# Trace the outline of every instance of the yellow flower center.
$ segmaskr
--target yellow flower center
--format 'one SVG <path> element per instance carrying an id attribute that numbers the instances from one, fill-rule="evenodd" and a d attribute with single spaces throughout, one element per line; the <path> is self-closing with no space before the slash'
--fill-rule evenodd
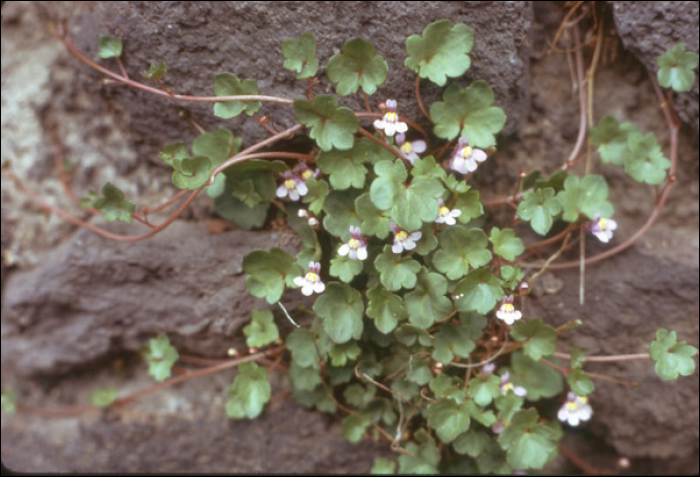
<path id="1" fill-rule="evenodd" d="M 588 400 L 588 398 L 586 397 L 579 397 L 578 399 L 581 404 L 587 404 Z"/>
<path id="2" fill-rule="evenodd" d="M 396 236 L 396 237 L 399 241 L 403 241 L 407 239 L 408 235 L 406 232 L 402 230 Z"/>
<path id="3" fill-rule="evenodd" d="M 448 216 L 450 212 L 449 208 L 448 208 L 445 206 L 444 206 L 440 208 L 440 215 L 444 217 Z"/>
<path id="4" fill-rule="evenodd" d="M 461 153 L 464 158 L 470 157 L 472 154 L 473 149 L 470 146 L 466 146 L 468 147 L 463 148 Z"/>
<path id="5" fill-rule="evenodd" d="M 578 405 L 577 402 L 568 402 L 567 405 L 567 409 L 572 412 L 576 411 L 578 409 Z"/>
<path id="6" fill-rule="evenodd" d="M 287 189 L 295 189 L 296 185 L 295 181 L 291 179 L 286 179 L 288 180 L 285 180 L 284 184 Z"/>
<path id="7" fill-rule="evenodd" d="M 514 305 L 510 303 L 505 303 L 502 308 L 504 312 L 510 313 L 514 312 Z"/>
<path id="8" fill-rule="evenodd" d="M 413 150 L 412 144 L 409 142 L 405 142 L 401 147 L 402 151 L 407 154 L 409 154 L 414 151 Z"/>
<path id="9" fill-rule="evenodd" d="M 605 230 L 607 226 L 607 222 L 605 218 L 601 218 L 599 221 L 599 224 L 602 229 Z"/>
<path id="10" fill-rule="evenodd" d="M 359 245 L 359 241 L 356 239 L 351 239 L 348 243 L 349 247 L 352 249 L 357 249 Z"/>
<path id="11" fill-rule="evenodd" d="M 506 391 L 514 390 L 514 385 L 510 383 L 507 383 L 503 385 L 503 389 Z"/>
<path id="12" fill-rule="evenodd" d="M 306 181 L 307 180 L 313 176 L 313 172 L 310 170 L 308 169 L 301 173 L 303 179 Z"/>
<path id="13" fill-rule="evenodd" d="M 387 121 L 393 123 L 397 121 L 398 119 L 398 115 L 394 112 L 387 112 L 385 115 L 385 121 Z"/>
<path id="14" fill-rule="evenodd" d="M 318 275 L 312 272 L 309 272 L 306 276 L 306 278 L 307 282 L 314 283 L 319 280 L 319 279 Z"/>

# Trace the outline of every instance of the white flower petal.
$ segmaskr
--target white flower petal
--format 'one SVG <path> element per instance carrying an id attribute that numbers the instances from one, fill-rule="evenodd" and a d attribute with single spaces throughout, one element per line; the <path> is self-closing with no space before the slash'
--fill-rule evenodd
<path id="1" fill-rule="evenodd" d="M 591 418 L 592 414 L 592 409 L 590 405 L 584 404 L 579 407 L 579 411 L 578 414 L 579 418 L 583 421 L 587 421 Z"/>
<path id="2" fill-rule="evenodd" d="M 368 255 L 368 254 L 366 246 L 362 246 L 357 249 L 357 257 L 359 260 L 363 260 L 367 259 Z"/>
<path id="3" fill-rule="evenodd" d="M 343 244 L 338 250 L 338 254 L 341 256 L 346 256 L 350 252 L 350 248 L 348 244 Z"/>
<path id="4" fill-rule="evenodd" d="M 514 388 L 513 390 L 515 395 L 519 397 L 524 397 L 527 395 L 527 391 L 524 387 L 518 386 L 514 386 Z"/>
<path id="5" fill-rule="evenodd" d="M 574 426 L 578 426 L 579 422 L 580 422 L 579 415 L 577 412 L 573 412 L 575 413 L 570 413 L 568 417 L 568 421 L 569 425 Z"/>
<path id="6" fill-rule="evenodd" d="M 393 253 L 399 254 L 402 253 L 403 249 L 403 245 L 398 241 L 394 241 L 392 248 Z"/>
<path id="7" fill-rule="evenodd" d="M 294 201 L 298 201 L 300 197 L 299 193 L 296 188 L 294 189 L 289 190 L 289 196 L 290 200 Z"/>
<path id="8" fill-rule="evenodd" d="M 409 238 L 405 240 L 403 244 L 404 249 L 408 250 L 412 250 L 416 247 L 416 243 L 411 239 Z"/>
<path id="9" fill-rule="evenodd" d="M 304 286 L 306 284 L 306 280 L 305 277 L 301 276 L 297 277 L 296 276 L 293 280 L 294 284 L 300 287 Z"/>
<path id="10" fill-rule="evenodd" d="M 616 230 L 618 225 L 617 222 L 611 219 L 607 219 L 606 222 L 606 226 L 607 230 L 612 231 Z"/>
<path id="11" fill-rule="evenodd" d="M 414 141 L 411 143 L 413 148 L 414 152 L 419 153 L 425 152 L 427 148 L 427 146 L 426 142 L 422 140 L 417 140 L 419 141 Z"/>
<path id="12" fill-rule="evenodd" d="M 307 296 L 311 296 L 313 293 L 314 288 L 314 284 L 309 282 L 306 282 L 302 288 L 301 290 L 303 295 Z"/>
<path id="13" fill-rule="evenodd" d="M 385 127 L 385 121 L 382 119 L 377 119 L 379 120 L 375 120 L 373 124 L 376 129 L 378 129 L 383 130 Z"/>
<path id="14" fill-rule="evenodd" d="M 474 148 L 472 151 L 472 155 L 471 157 L 475 160 L 479 162 L 482 162 L 486 160 L 488 156 L 487 155 L 485 151 L 478 149 Z"/>
<path id="15" fill-rule="evenodd" d="M 444 222 L 448 225 L 455 225 L 456 223 L 455 219 L 451 216 L 449 215 L 444 218 Z"/>
<path id="16" fill-rule="evenodd" d="M 397 122 L 395 126 L 395 130 L 400 133 L 404 133 L 407 132 L 408 128 L 407 124 L 403 122 Z"/>
<path id="17" fill-rule="evenodd" d="M 562 406 L 558 412 L 557 416 L 559 420 L 563 422 L 567 421 L 569 413 L 565 403 L 564 406 Z"/>
<path id="18" fill-rule="evenodd" d="M 296 191 L 302 196 L 306 195 L 308 192 L 308 188 L 305 182 L 298 182 L 296 186 Z"/>
<path id="19" fill-rule="evenodd" d="M 384 131 L 387 136 L 394 136 L 394 135 L 396 131 L 396 125 L 393 123 L 385 123 Z"/>
<path id="20" fill-rule="evenodd" d="M 284 184 L 280 185 L 282 186 L 279 186 L 276 192 L 277 197 L 282 198 L 286 197 L 288 192 L 288 190 Z"/>
<path id="21" fill-rule="evenodd" d="M 322 281 L 318 280 L 313 286 L 313 290 L 318 294 L 322 294 L 325 289 L 325 285 Z"/>

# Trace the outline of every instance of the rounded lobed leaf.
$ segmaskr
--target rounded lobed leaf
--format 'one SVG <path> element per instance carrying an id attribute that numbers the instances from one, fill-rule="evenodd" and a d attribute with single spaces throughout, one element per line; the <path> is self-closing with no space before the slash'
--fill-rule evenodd
<path id="1" fill-rule="evenodd" d="M 352 93 L 356 93 L 360 87 L 366 93 L 370 95 L 375 93 L 378 86 L 384 83 L 387 77 L 388 67 L 384 57 L 375 54 L 375 47 L 367 41 L 360 38 L 356 38 L 345 43 L 342 51 L 331 58 L 326 69 L 326 73 L 331 81 L 336 84 L 336 93 L 342 97 Z"/>
<path id="2" fill-rule="evenodd" d="M 352 149 L 354 142 L 354 134 L 359 130 L 360 124 L 352 110 L 344 107 L 338 107 L 337 99 L 326 95 L 317 95 L 312 103 L 304 99 L 295 100 L 294 105 L 297 120 L 311 129 L 310 138 L 315 139 L 322 151 L 329 151 L 333 148 L 344 150 Z"/>
<path id="3" fill-rule="evenodd" d="M 287 39 L 282 42 L 282 51 L 285 58 L 284 68 L 296 73 L 296 79 L 305 79 L 314 77 L 318 69 L 318 60 L 316 57 L 316 41 L 313 33 L 307 31 L 301 34 L 299 40 Z"/>
<path id="4" fill-rule="evenodd" d="M 426 78 L 440 86 L 444 86 L 448 78 L 460 77 L 469 69 L 471 61 L 468 53 L 472 50 L 473 38 L 473 30 L 465 25 L 461 24 L 454 25 L 450 20 L 445 19 L 431 24 L 424 29 L 421 36 L 415 35 L 408 37 L 406 41 L 407 57 L 405 61 L 405 66 L 417 73 L 422 78 Z"/>

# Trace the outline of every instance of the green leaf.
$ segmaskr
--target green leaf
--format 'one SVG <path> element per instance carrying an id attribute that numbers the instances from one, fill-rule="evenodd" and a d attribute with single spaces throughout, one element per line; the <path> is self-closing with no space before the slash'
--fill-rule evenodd
<path id="1" fill-rule="evenodd" d="M 511 364 L 513 371 L 511 377 L 511 381 L 515 384 L 520 385 L 526 388 L 528 392 L 527 399 L 531 401 L 536 401 L 542 398 L 551 398 L 560 394 L 563 390 L 563 378 L 559 372 L 539 362 L 533 360 L 519 351 L 512 353 Z"/>
<path id="2" fill-rule="evenodd" d="M 343 420 L 341 428 L 342 435 L 351 443 L 356 443 L 361 441 L 366 429 L 370 425 L 370 421 L 363 416 L 356 414 L 351 414 Z"/>
<path id="3" fill-rule="evenodd" d="M 348 283 L 352 281 L 354 277 L 361 273 L 363 269 L 363 262 L 359 260 L 353 260 L 346 256 L 339 256 L 332 259 L 330 263 L 330 267 L 329 271 L 330 275 L 337 277 L 343 282 Z"/>
<path id="4" fill-rule="evenodd" d="M 453 441 L 461 434 L 469 429 L 470 423 L 470 415 L 466 403 L 458 404 L 451 399 L 447 399 L 430 404 L 427 409 L 428 415 L 428 425 L 435 430 L 437 435 L 443 443 L 449 443 Z"/>
<path id="5" fill-rule="evenodd" d="M 314 139 L 322 150 L 329 151 L 333 148 L 344 150 L 352 149 L 354 142 L 354 134 L 359 130 L 360 124 L 352 110 L 344 107 L 338 107 L 337 99 L 326 95 L 317 95 L 312 103 L 304 99 L 299 99 L 294 102 L 294 108 L 297 120 L 311 130 L 309 136 Z"/>
<path id="6" fill-rule="evenodd" d="M 366 387 L 358 383 L 354 383 L 347 387 L 344 392 L 343 395 L 347 403 L 356 408 L 361 409 L 365 408 L 375 397 L 377 388 L 373 385 L 369 385 Z M 357 346 L 355 342 L 352 343 Z"/>
<path id="7" fill-rule="evenodd" d="M 460 385 L 459 379 L 441 372 L 432 378 L 429 383 L 429 387 L 437 399 L 441 399 L 448 396 L 448 394 L 455 391 Z"/>
<path id="8" fill-rule="evenodd" d="M 315 214 L 319 214 L 323 208 L 324 203 L 330 189 L 328 184 L 325 180 L 312 178 L 307 179 L 306 183 L 308 190 L 307 194 L 303 197 L 302 201 L 308 205 L 308 210 Z"/>
<path id="9" fill-rule="evenodd" d="M 349 226 L 359 226 L 361 223 L 355 211 L 355 201 L 358 197 L 360 191 L 355 189 L 350 189 L 342 191 L 333 190 L 329 193 L 324 202 L 323 210 L 327 213 L 323 220 L 323 226 L 326 231 L 346 242 L 351 239 L 351 235 L 349 231 Z"/>
<path id="10" fill-rule="evenodd" d="M 492 243 L 494 252 L 498 255 L 511 262 L 518 256 L 524 252 L 525 248 L 521 239 L 515 235 L 515 232 L 511 229 L 507 228 L 502 230 L 497 227 L 491 229 L 489 241 Z"/>
<path id="11" fill-rule="evenodd" d="M 0 407 L 3 413 L 8 414 L 12 414 L 16 413 L 19 396 L 16 390 L 10 389 L 1 391 L 1 400 Z"/>
<path id="12" fill-rule="evenodd" d="M 226 188 L 226 175 L 222 173 L 216 175 L 214 180 L 210 186 L 206 187 L 206 191 L 208 196 L 212 198 L 216 198 L 222 195 Z"/>
<path id="13" fill-rule="evenodd" d="M 253 310 L 251 323 L 242 329 L 247 338 L 246 343 L 249 348 L 264 346 L 279 338 L 279 331 L 274 321 L 272 313 L 268 310 L 261 311 Z"/>
<path id="14" fill-rule="evenodd" d="M 435 336 L 434 350 L 432 354 L 432 358 L 445 364 L 450 363 L 455 355 L 467 359 L 476 346 L 469 329 L 446 322 Z"/>
<path id="15" fill-rule="evenodd" d="M 355 38 L 344 45 L 342 52 L 335 54 L 330 60 L 326 69 L 327 76 L 336 86 L 336 93 L 342 97 L 357 92 L 360 86 L 365 93 L 370 95 L 375 93 L 378 86 L 384 83 L 387 77 L 388 68 L 384 57 L 375 54 L 376 50 L 372 44 L 360 38 Z"/>
<path id="16" fill-rule="evenodd" d="M 167 67 L 165 62 L 162 62 L 158 64 L 151 64 L 149 70 L 145 70 L 140 73 L 146 79 L 152 81 L 158 81 L 163 79 L 166 75 L 167 71 Z"/>
<path id="17" fill-rule="evenodd" d="M 197 189 L 203 186 L 209 181 L 213 167 L 209 158 L 202 156 L 196 156 L 191 159 L 184 159 L 180 162 L 178 167 L 173 170 L 172 177 L 173 184 L 180 189 L 188 189 L 192 190 Z"/>
<path id="18" fill-rule="evenodd" d="M 282 51 L 285 58 L 284 68 L 296 73 L 296 79 L 305 79 L 314 77 L 318 69 L 318 60 L 316 57 L 316 41 L 313 33 L 307 31 L 301 34 L 299 40 L 291 39 L 287 39 L 282 42 Z"/>
<path id="19" fill-rule="evenodd" d="M 150 339 L 147 345 L 142 350 L 142 354 L 149 366 L 148 372 L 157 382 L 161 382 L 170 377 L 173 364 L 178 360 L 179 356 L 178 352 L 170 343 L 166 335 L 161 332 L 156 338 Z"/>
<path id="20" fill-rule="evenodd" d="M 216 167 L 220 165 L 235 154 L 240 149 L 242 142 L 242 138 L 236 138 L 231 131 L 225 128 L 220 128 L 214 133 L 206 133 L 202 134 L 193 142 L 192 151 L 195 156 L 205 156 L 211 161 L 212 167 Z"/>
<path id="21" fill-rule="evenodd" d="M 470 58 L 468 54 L 471 50 L 473 42 L 473 30 L 465 25 L 461 24 L 453 25 L 450 20 L 445 19 L 431 24 L 423 30 L 422 36 L 414 35 L 408 37 L 406 41 L 407 57 L 405 61 L 405 66 L 419 74 L 421 78 L 426 78 L 440 86 L 444 86 L 448 77 L 461 77 L 470 67 Z"/>
<path id="22" fill-rule="evenodd" d="M 609 191 L 607 183 L 604 177 L 599 175 L 591 174 L 581 178 L 572 175 L 568 176 L 564 183 L 564 188 L 557 195 L 563 210 L 563 219 L 569 222 L 577 222 L 580 213 L 585 214 L 590 220 L 594 220 L 596 212 L 603 217 L 611 217 L 614 213 L 614 207 L 607 199 Z"/>
<path id="23" fill-rule="evenodd" d="M 355 154 L 356 147 L 347 151 L 333 150 L 320 152 L 317 158 L 317 165 L 324 174 L 329 174 L 330 183 L 333 188 L 339 190 L 343 190 L 352 187 L 360 189 L 364 187 L 365 181 L 365 177 L 368 171 L 366 167 L 362 165 L 365 160 L 362 154 Z"/>
<path id="24" fill-rule="evenodd" d="M 490 440 L 482 453 L 477 459 L 477 463 L 480 474 L 485 475 L 492 474 L 503 475 L 512 474 L 512 470 L 506 462 L 505 453 L 495 440 Z"/>
<path id="25" fill-rule="evenodd" d="M 345 366 L 350 361 L 355 361 L 362 351 L 355 340 L 341 344 L 332 345 L 329 351 L 329 356 L 331 359 L 331 365 L 337 367 Z"/>
<path id="26" fill-rule="evenodd" d="M 481 314 L 485 314 L 491 311 L 498 302 L 500 302 L 504 295 L 501 285 L 502 281 L 491 274 L 490 269 L 487 267 L 480 269 L 474 270 L 458 283 L 454 291 L 456 308 L 460 311 L 476 311 Z"/>
<path id="27" fill-rule="evenodd" d="M 589 376 L 584 373 L 581 369 L 573 369 L 566 376 L 567 381 L 572 391 L 579 396 L 586 396 L 590 394 L 594 391 L 595 387 Z"/>
<path id="28" fill-rule="evenodd" d="M 531 469 L 542 469 L 544 466 L 557 451 L 557 442 L 561 435 L 561 431 L 557 432 L 558 428 L 544 424 L 538 423 L 538 415 L 535 409 L 517 411 L 512 420 L 499 436 L 497 440 L 506 451 L 507 461 L 512 468 L 520 470 Z"/>
<path id="29" fill-rule="evenodd" d="M 104 35 L 100 35 L 99 39 L 98 50 L 98 56 L 103 59 L 114 58 L 119 58 L 121 55 L 123 46 L 121 38 L 112 38 Z"/>
<path id="30" fill-rule="evenodd" d="M 500 395 L 500 379 L 492 373 L 487 375 L 480 375 L 473 378 L 469 381 L 468 395 L 480 406 L 487 406 L 495 398 Z"/>
<path id="31" fill-rule="evenodd" d="M 674 380 L 678 378 L 679 374 L 683 376 L 689 376 L 695 372 L 695 363 L 694 358 L 698 353 L 698 349 L 688 344 L 684 341 L 677 343 L 676 332 L 661 328 L 657 331 L 656 338 L 650 345 L 650 355 L 652 360 L 656 362 L 655 369 L 658 376 L 663 380 Z"/>
<path id="32" fill-rule="evenodd" d="M 451 302 L 445 295 L 447 291 L 447 280 L 441 275 L 437 273 L 429 272 L 427 268 L 423 267 L 418 275 L 418 278 L 415 290 L 405 295 L 404 299 L 409 316 L 409 322 L 423 329 L 429 328 L 435 321 L 446 317 L 451 313 L 453 308 Z"/>
<path id="33" fill-rule="evenodd" d="M 505 423 L 511 421 L 513 415 L 522 408 L 524 402 L 524 398 L 516 396 L 514 393 L 510 392 L 505 395 L 498 396 L 494 401 L 497 409 L 498 409 L 498 420 L 499 420 Z"/>
<path id="34" fill-rule="evenodd" d="M 490 436 L 486 432 L 472 428 L 467 432 L 460 435 L 452 444 L 453 447 L 458 454 L 467 455 L 473 458 L 478 457 L 484 451 L 491 440 Z"/>
<path id="35" fill-rule="evenodd" d="M 485 233 L 479 229 L 469 229 L 460 225 L 454 225 L 442 231 L 439 237 L 440 247 L 433 256 L 433 263 L 437 270 L 443 273 L 451 280 L 460 279 L 468 273 L 470 267 L 477 268 L 487 264 L 492 258 L 491 252 L 487 250 L 488 239 Z"/>
<path id="36" fill-rule="evenodd" d="M 337 343 L 348 342 L 351 338 L 360 339 L 363 328 L 364 305 L 360 293 L 346 284 L 332 282 L 327 285 L 325 293 L 318 297 L 313 307 L 314 312 L 322 319 L 323 328 L 333 342 Z"/>
<path id="37" fill-rule="evenodd" d="M 414 435 L 415 443 L 411 442 L 407 444 L 405 448 L 409 455 L 404 454 L 398 455 L 399 469 L 399 474 L 438 474 L 438 465 L 440 461 L 440 452 L 437 447 L 433 438 L 423 429 L 419 429 Z"/>
<path id="38" fill-rule="evenodd" d="M 422 158 L 415 159 L 411 173 L 412 177 L 417 177 L 421 176 L 439 179 L 447 185 L 448 181 L 445 169 L 442 168 L 441 165 L 437 164 L 435 159 L 432 155 Z"/>
<path id="39" fill-rule="evenodd" d="M 516 322 L 510 335 L 517 341 L 521 342 L 526 341 L 523 349 L 526 355 L 538 362 L 544 356 L 548 356 L 555 352 L 556 331 L 551 326 L 543 324 L 540 319 L 535 319 L 527 322 L 522 320 Z"/>
<path id="40" fill-rule="evenodd" d="M 630 134 L 640 132 L 639 128 L 633 123 L 628 122 L 621 124 L 614 118 L 610 116 L 605 116 L 601 120 L 596 128 L 591 129 L 591 138 L 592 144 L 598 148 L 598 152 L 603 163 L 611 163 L 618 166 L 623 166 L 628 152 L 627 142 Z"/>
<path id="41" fill-rule="evenodd" d="M 226 413 L 229 418 L 236 419 L 240 419 L 244 418 L 253 419 L 261 414 L 264 406 L 270 399 L 271 393 L 271 387 L 268 381 L 266 371 L 253 362 L 241 363 L 238 367 L 238 374 L 235 379 L 233 384 L 227 390 Z"/>
<path id="42" fill-rule="evenodd" d="M 585 354 L 584 356 L 585 351 L 583 348 L 575 347 L 571 350 L 571 369 L 581 369 L 583 364 L 585 361 Z"/>
<path id="43" fill-rule="evenodd" d="M 391 293 L 381 286 L 376 286 L 367 292 L 368 301 L 367 316 L 374 319 L 375 327 L 382 333 L 387 334 L 394 330 L 399 322 L 408 319 L 408 313 L 405 308 L 403 299 L 399 296 Z"/>
<path id="44" fill-rule="evenodd" d="M 374 236 L 384 240 L 391 230 L 390 225 L 390 219 L 379 209 L 373 204 L 369 193 L 365 193 L 358 197 L 355 202 L 355 207 L 358 219 L 361 219 L 361 231 L 367 236 Z"/>
<path id="45" fill-rule="evenodd" d="M 468 137 L 470 146 L 485 149 L 496 144 L 495 135 L 504 127 L 506 120 L 506 116 L 502 109 L 493 105 L 494 101 L 494 94 L 490 87 L 483 80 L 473 82 L 467 89 L 462 89 L 455 85 L 451 85 L 443 92 L 443 101 L 433 103 L 430 108 L 430 117 L 435 125 L 434 129 L 435 135 L 441 138 L 451 140 L 459 136 Z"/>
<path id="46" fill-rule="evenodd" d="M 297 362 L 293 361 L 289 371 L 289 377 L 294 388 L 294 389 L 308 391 L 313 391 L 315 387 L 321 384 L 321 379 L 318 370 L 313 367 L 314 366 L 304 367 L 300 366 Z"/>
<path id="47" fill-rule="evenodd" d="M 314 336 L 311 331 L 301 328 L 297 328 L 286 337 L 285 344 L 292 356 L 292 361 L 300 366 L 305 368 L 312 367 L 319 370 L 318 356 L 314 340 Z"/>
<path id="48" fill-rule="evenodd" d="M 262 226 L 265 222 L 270 204 L 269 200 L 275 196 L 277 186 L 274 177 L 287 168 L 281 161 L 252 160 L 232 166 L 225 172 L 226 178 L 226 186 L 224 192 L 215 199 L 215 211 L 224 218 L 235 222 L 238 226 L 247 230 Z M 254 185 L 254 190 L 249 188 L 250 182 Z M 237 137 L 233 147 L 237 148 L 236 143 Z"/>
<path id="49" fill-rule="evenodd" d="M 393 205 L 395 196 L 398 194 L 402 184 L 407 178 L 407 172 L 402 160 L 385 160 L 378 162 L 374 165 L 374 170 L 378 177 L 372 183 L 370 190 L 370 197 L 373 204 L 380 210 L 389 210 Z"/>
<path id="50" fill-rule="evenodd" d="M 525 192 L 517 210 L 517 215 L 524 220 L 529 221 L 533 230 L 541 235 L 545 235 L 550 229 L 553 223 L 553 217 L 559 214 L 562 208 L 560 203 L 555 196 L 555 190 L 550 187 Z"/>
<path id="51" fill-rule="evenodd" d="M 165 163 L 175 168 L 179 168 L 182 160 L 191 158 L 186 146 L 182 142 L 178 142 L 178 143 L 166 145 L 163 150 L 163 152 L 159 153 L 159 157 L 164 160 Z"/>
<path id="52" fill-rule="evenodd" d="M 102 188 L 102 198 L 93 192 L 87 197 L 82 199 L 79 203 L 80 207 L 93 208 L 99 211 L 107 222 L 118 220 L 131 224 L 131 217 L 135 211 L 135 205 L 125 198 L 124 193 L 118 188 L 109 182 Z"/>
<path id="53" fill-rule="evenodd" d="M 657 64 L 660 68 L 657 74 L 659 84 L 663 87 L 669 87 L 678 92 L 685 92 L 690 91 L 695 81 L 695 77 L 694 70 L 698 67 L 699 59 L 698 54 L 685 50 L 684 43 L 678 43 L 670 50 L 665 54 L 657 58 Z"/>
<path id="54" fill-rule="evenodd" d="M 462 212 L 458 219 L 459 222 L 466 223 L 473 219 L 483 215 L 483 205 L 480 199 L 479 191 L 474 190 L 470 190 L 459 194 L 458 193 L 454 208 Z"/>
<path id="55" fill-rule="evenodd" d="M 666 178 L 666 170 L 670 167 L 671 163 L 667 158 L 665 158 L 654 134 L 650 133 L 643 135 L 640 133 L 631 133 L 628 138 L 628 146 L 629 152 L 625 159 L 625 170 L 634 180 L 654 185 L 660 184 Z"/>
<path id="56" fill-rule="evenodd" d="M 383 475 L 394 474 L 396 466 L 396 462 L 385 458 L 379 457 L 374 458 L 374 463 L 370 471 L 370 474 L 375 475 Z"/>
<path id="57" fill-rule="evenodd" d="M 288 253 L 278 248 L 273 248 L 268 252 L 260 250 L 248 254 L 243 260 L 243 270 L 248 275 L 245 280 L 245 287 L 251 295 L 260 298 L 265 298 L 270 305 L 279 301 L 285 288 L 285 284 L 293 287 L 293 279 L 303 273 L 301 267 L 295 265 L 292 256 Z"/>
<path id="58" fill-rule="evenodd" d="M 382 284 L 390 291 L 397 291 L 403 288 L 411 289 L 415 287 L 417 279 L 417 274 L 421 269 L 420 263 L 400 254 L 393 253 L 391 246 L 388 245 L 384 247 L 383 252 L 377 256 L 374 262 L 376 270 L 380 272 L 380 279 Z"/>
<path id="59" fill-rule="evenodd" d="M 259 95 L 256 79 L 246 79 L 242 81 L 235 75 L 230 73 L 218 73 L 214 75 L 214 91 L 216 96 Z M 214 115 L 225 119 L 229 119 L 237 116 L 243 112 L 250 116 L 256 113 L 262 106 L 260 101 L 226 101 L 214 103 Z"/>
<path id="60" fill-rule="evenodd" d="M 104 388 L 100 388 L 94 391 L 90 395 L 90 400 L 92 404 L 98 407 L 106 408 L 113 404 L 116 400 L 118 395 L 118 390 L 110 387 L 106 387 Z"/>
<path id="61" fill-rule="evenodd" d="M 408 370 L 405 377 L 410 381 L 415 383 L 420 386 L 423 386 L 427 384 L 432 380 L 433 376 L 432 372 L 425 360 L 416 356 L 412 355 L 411 356 L 408 361 Z"/>

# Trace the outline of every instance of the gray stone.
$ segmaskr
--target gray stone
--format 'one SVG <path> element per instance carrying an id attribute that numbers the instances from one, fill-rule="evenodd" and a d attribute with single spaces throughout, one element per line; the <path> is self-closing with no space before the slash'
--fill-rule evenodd
<path id="1" fill-rule="evenodd" d="M 670 2 L 656 1 L 636 2 L 612 1 L 615 23 L 620 37 L 625 48 L 629 50 L 651 71 L 657 71 L 656 58 L 669 50 L 678 42 L 684 43 L 686 49 L 698 53 L 699 35 L 698 21 L 700 14 L 700 7 L 697 1 L 684 1 Z M 698 101 L 699 85 L 697 80 L 690 92 L 675 94 L 675 106 L 682 120 L 687 123 L 698 133 L 700 126 Z"/>

